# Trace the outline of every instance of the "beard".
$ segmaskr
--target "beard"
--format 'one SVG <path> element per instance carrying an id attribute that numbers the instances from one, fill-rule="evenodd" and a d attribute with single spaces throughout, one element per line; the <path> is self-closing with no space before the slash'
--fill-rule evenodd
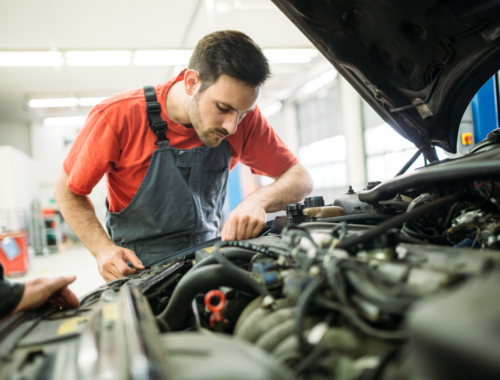
<path id="1" fill-rule="evenodd" d="M 223 128 L 211 127 L 207 127 L 204 123 L 199 110 L 199 94 L 196 94 L 188 103 L 187 109 L 189 118 L 193 127 L 202 143 L 206 146 L 214 148 L 220 145 L 222 141 L 214 132 L 220 135 L 225 136 L 229 135 L 227 131 Z"/>

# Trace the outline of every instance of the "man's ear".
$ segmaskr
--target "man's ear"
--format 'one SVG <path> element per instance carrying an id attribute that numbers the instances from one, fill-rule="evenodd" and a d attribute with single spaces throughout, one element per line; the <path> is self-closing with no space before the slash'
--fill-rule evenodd
<path id="1" fill-rule="evenodd" d="M 190 69 L 185 72 L 184 83 L 186 95 L 193 96 L 201 84 L 199 73 L 195 70 Z"/>

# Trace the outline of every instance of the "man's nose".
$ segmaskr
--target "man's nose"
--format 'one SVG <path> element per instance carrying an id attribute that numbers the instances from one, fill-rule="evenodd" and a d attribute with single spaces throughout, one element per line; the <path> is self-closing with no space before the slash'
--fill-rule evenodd
<path id="1" fill-rule="evenodd" d="M 229 134 L 233 134 L 236 132 L 239 121 L 239 115 L 237 114 L 235 115 L 228 115 L 228 116 L 224 121 L 222 126 L 228 133 Z"/>

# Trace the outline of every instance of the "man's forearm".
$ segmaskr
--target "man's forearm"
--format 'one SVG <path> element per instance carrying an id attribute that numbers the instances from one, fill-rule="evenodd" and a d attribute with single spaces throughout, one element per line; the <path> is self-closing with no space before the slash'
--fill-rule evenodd
<path id="1" fill-rule="evenodd" d="M 268 186 L 261 188 L 250 195 L 247 199 L 258 202 L 264 207 L 266 212 L 274 212 L 283 210 L 285 204 L 298 202 L 306 196 L 310 194 L 313 188 L 313 182 L 307 170 L 298 162 L 281 175 L 275 179 L 274 183 Z"/>
<path id="2" fill-rule="evenodd" d="M 78 237 L 95 257 L 99 251 L 103 247 L 114 244 L 104 230 L 96 215 L 94 207 L 88 196 L 77 195 L 67 188 L 66 184 L 68 177 L 62 169 L 56 181 L 55 189 L 54 193 L 56 201 L 65 220 Z"/>

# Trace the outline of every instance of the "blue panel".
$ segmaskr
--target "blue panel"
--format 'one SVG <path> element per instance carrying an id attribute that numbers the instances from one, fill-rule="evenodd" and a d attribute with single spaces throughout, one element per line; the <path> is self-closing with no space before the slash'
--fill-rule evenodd
<path id="1" fill-rule="evenodd" d="M 494 76 L 487 81 L 474 97 L 471 103 L 472 105 L 474 127 L 475 143 L 477 143 L 485 139 L 488 133 L 499 127 L 498 120 L 497 97 L 495 81 L 496 77 Z"/>
<path id="2" fill-rule="evenodd" d="M 241 204 L 242 198 L 241 184 L 240 175 L 240 168 L 241 164 L 239 162 L 229 174 L 228 183 L 228 192 L 229 208 L 229 212 L 235 209 L 240 202 Z"/>

